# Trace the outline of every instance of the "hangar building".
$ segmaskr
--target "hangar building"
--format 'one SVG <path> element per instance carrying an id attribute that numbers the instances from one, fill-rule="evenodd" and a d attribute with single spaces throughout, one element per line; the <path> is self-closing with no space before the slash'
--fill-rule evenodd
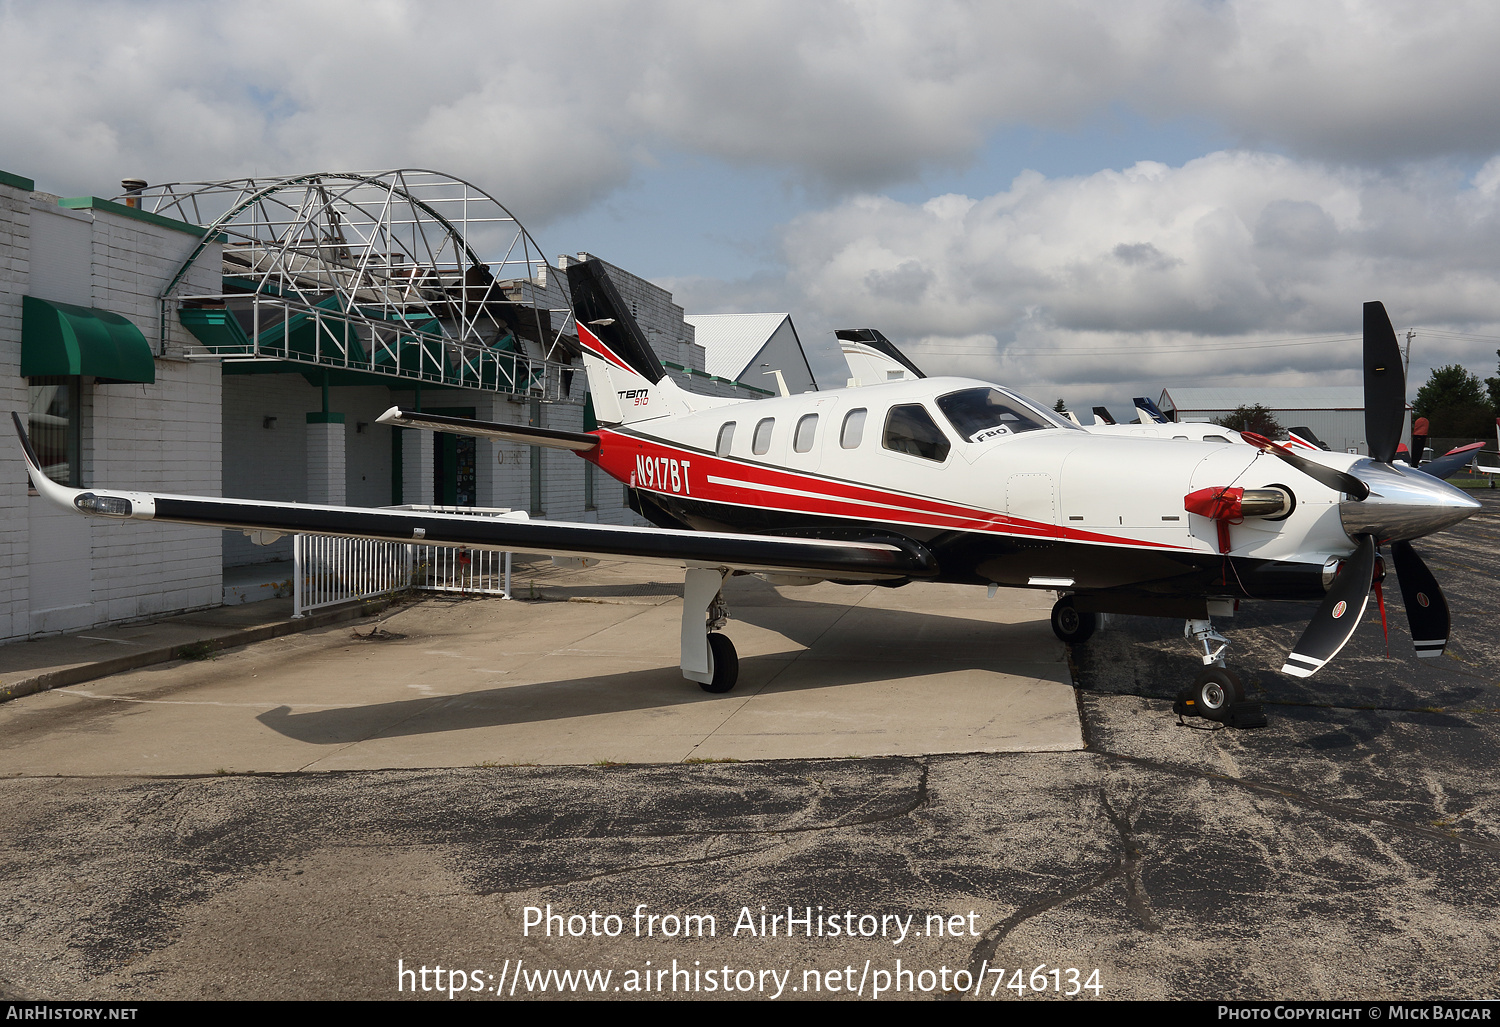
<path id="1" fill-rule="evenodd" d="M 1271 411 L 1284 428 L 1306 426 L 1333 451 L 1369 455 L 1365 436 L 1363 387 L 1320 387 L 1192 388 L 1173 387 L 1163 390 L 1158 406 L 1170 420 L 1188 422 L 1215 422 L 1242 406 L 1262 405 Z M 1401 438 L 1409 439 L 1411 431 L 1411 413 L 1409 405 Z"/>

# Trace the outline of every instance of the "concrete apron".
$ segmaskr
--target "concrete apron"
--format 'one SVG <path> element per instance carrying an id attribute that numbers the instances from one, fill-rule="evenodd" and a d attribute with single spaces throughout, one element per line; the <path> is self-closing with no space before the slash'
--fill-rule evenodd
<path id="1" fill-rule="evenodd" d="M 734 692 L 711 696 L 681 677 L 676 665 L 681 585 L 660 568 L 609 564 L 579 572 L 538 571 L 518 578 L 514 600 L 429 599 L 386 614 L 372 639 L 346 625 L 268 640 L 197 662 L 169 663 L 0 705 L 0 773 L 30 775 L 163 775 L 535 764 L 645 763 L 968 752 L 1031 752 L 1081 749 L 1083 736 L 1064 650 L 1049 628 L 1050 592 L 1001 592 L 991 601 L 979 587 L 913 584 L 901 589 L 830 585 L 773 588 L 756 578 L 734 577 L 726 589 L 742 671 Z"/>

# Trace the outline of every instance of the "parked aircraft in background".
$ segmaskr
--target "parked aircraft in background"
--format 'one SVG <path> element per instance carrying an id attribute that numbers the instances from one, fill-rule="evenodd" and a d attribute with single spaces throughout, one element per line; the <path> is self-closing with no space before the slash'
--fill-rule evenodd
<path id="1" fill-rule="evenodd" d="M 1247 445 L 1176 442 L 1086 431 L 1044 406 L 997 384 L 957 377 L 906 377 L 873 385 L 749 401 L 693 395 L 674 385 L 597 262 L 587 260 L 567 271 L 598 429 L 580 432 L 471 421 L 393 408 L 382 422 L 571 449 L 630 487 L 634 507 L 656 527 L 503 520 L 434 513 L 329 507 L 57 485 L 45 477 L 27 443 L 33 481 L 48 497 L 85 515 L 208 525 L 249 532 L 308 533 L 664 563 L 685 569 L 680 658 L 683 674 L 712 693 L 732 689 L 739 670 L 720 587 L 730 573 L 756 573 L 783 584 L 947 582 L 1056 591 L 1051 623 L 1060 639 L 1085 643 L 1102 612 L 1183 616 L 1205 664 L 1184 698 L 1195 713 L 1230 722 L 1244 689 L 1223 658 L 1226 643 L 1209 618 L 1229 615 L 1240 600 L 1322 600 L 1282 670 L 1309 677 L 1337 654 L 1359 624 L 1388 546 L 1397 570 L 1418 656 L 1437 656 L 1446 644 L 1450 617 L 1441 589 L 1409 542 L 1470 516 L 1480 504 L 1443 482 L 1392 464 L 1404 415 L 1404 380 L 1393 330 L 1380 303 L 1365 305 L 1365 380 L 1371 457 L 1298 449 L 1246 434 Z"/>

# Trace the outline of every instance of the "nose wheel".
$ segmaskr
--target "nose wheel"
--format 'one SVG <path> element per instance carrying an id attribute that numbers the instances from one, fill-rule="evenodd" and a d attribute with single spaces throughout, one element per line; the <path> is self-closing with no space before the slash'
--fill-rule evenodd
<path id="1" fill-rule="evenodd" d="M 1220 722 L 1229 723 L 1231 712 L 1235 705 L 1244 701 L 1244 691 L 1242 683 L 1236 674 L 1224 668 L 1210 667 L 1199 673 L 1191 686 L 1181 692 L 1173 710 L 1181 715 L 1193 715 Z M 1175 710 L 1175 706 L 1183 706 L 1183 710 Z"/>

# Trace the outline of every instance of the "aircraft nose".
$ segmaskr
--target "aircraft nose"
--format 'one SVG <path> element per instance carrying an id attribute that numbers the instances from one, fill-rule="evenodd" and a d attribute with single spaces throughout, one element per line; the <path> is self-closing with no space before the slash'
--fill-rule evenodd
<path id="1" fill-rule="evenodd" d="M 1371 492 L 1365 500 L 1347 499 L 1340 503 L 1340 516 L 1345 531 L 1352 536 L 1373 533 L 1381 542 L 1422 537 L 1462 521 L 1481 509 L 1482 504 L 1448 483 L 1426 474 L 1369 460 L 1361 460 L 1349 470 L 1369 485 Z"/>

